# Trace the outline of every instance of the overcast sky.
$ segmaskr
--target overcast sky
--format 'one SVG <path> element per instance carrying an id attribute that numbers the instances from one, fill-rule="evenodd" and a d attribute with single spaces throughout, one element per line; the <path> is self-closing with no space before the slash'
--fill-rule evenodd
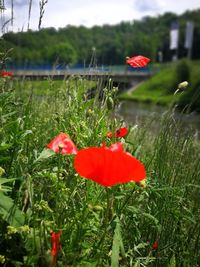
<path id="1" fill-rule="evenodd" d="M 78 26 L 79 25 L 83 25 L 89 27 L 95 25 L 112 24 L 116 24 L 122 21 L 132 21 L 136 19 L 140 19 L 146 15 L 155 16 L 162 14 L 168 11 L 180 14 L 187 10 L 191 10 L 200 8 L 200 0 L 49 0 L 45 6 L 41 27 L 49 27 L 62 28 L 69 24 Z M 27 30 L 28 24 L 29 4 L 30 0 L 14 0 L 14 21 L 12 26 L 10 22 L 6 23 L 7 29 L 16 31 Z M 37 30 L 40 16 L 40 9 L 39 2 L 42 0 L 32 0 L 32 4 L 30 24 L 30 29 Z M 4 0 L 6 9 L 4 12 L 3 20 L 1 17 L 1 27 L 11 16 L 11 8 L 10 6 L 11 0 Z"/>

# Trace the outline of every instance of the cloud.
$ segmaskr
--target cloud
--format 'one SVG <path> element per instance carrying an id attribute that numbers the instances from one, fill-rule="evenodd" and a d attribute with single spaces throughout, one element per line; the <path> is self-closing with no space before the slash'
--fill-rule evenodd
<path id="1" fill-rule="evenodd" d="M 137 11 L 141 12 L 142 13 L 150 12 L 154 11 L 155 12 L 159 12 L 161 11 L 163 7 L 163 3 L 162 0 L 138 0 L 140 1 L 135 0 L 135 5 L 134 5 Z"/>
<path id="2" fill-rule="evenodd" d="M 74 25 L 76 26 L 83 25 L 87 27 L 91 27 L 95 25 L 112 24 L 116 24 L 122 21 L 129 21 L 138 20 L 145 16 L 155 16 L 159 14 L 163 14 L 165 12 L 172 12 L 180 14 L 189 9 L 191 10 L 196 8 L 200 8 L 200 0 L 183 0 L 179 1 L 173 0 L 103 0 L 75 0 L 71 1 L 61 0 L 49 0 L 46 6 L 45 4 L 41 27 L 48 27 L 61 28 L 67 25 Z M 11 23 L 6 25 L 9 30 L 17 31 L 22 29 L 26 30 L 28 23 L 28 16 L 30 0 L 14 0 L 14 24 L 12 27 Z M 32 0 L 32 5 L 30 23 L 30 29 L 37 30 L 40 16 L 40 11 L 39 2 L 42 0 Z M 4 13 L 7 20 L 11 15 L 11 0 L 4 0 L 7 9 Z"/>
<path id="3" fill-rule="evenodd" d="M 29 1 L 19 0 L 15 0 L 14 3 L 14 8 L 21 8 L 25 6 L 29 6 L 30 0 Z M 32 0 L 32 6 L 37 4 L 36 0 Z"/>
<path id="4" fill-rule="evenodd" d="M 89 0 L 85 1 L 84 5 L 78 0 L 76 0 L 73 7 L 72 1 L 65 5 L 60 0 L 57 6 L 61 12 L 54 12 L 54 8 L 53 5 L 47 5 L 45 10 L 44 17 L 42 24 L 45 28 L 46 26 L 53 22 L 55 27 L 61 27 L 62 23 L 63 27 L 69 24 L 78 26 L 82 24 L 88 27 L 95 25 L 110 24 L 116 24 L 123 20 L 129 21 L 134 19 L 134 13 L 130 7 L 131 0 L 126 0 L 126 4 L 120 0 L 112 0 L 108 1 L 104 0 L 98 1 L 93 1 Z M 79 1 L 80 5 L 77 5 Z"/>

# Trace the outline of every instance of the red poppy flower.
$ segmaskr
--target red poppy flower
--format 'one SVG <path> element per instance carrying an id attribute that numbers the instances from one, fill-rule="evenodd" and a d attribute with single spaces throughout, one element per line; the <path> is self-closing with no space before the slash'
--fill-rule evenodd
<path id="1" fill-rule="evenodd" d="M 69 137 L 67 134 L 61 132 L 61 133 L 52 140 L 47 146 L 47 148 L 52 149 L 54 152 L 64 154 L 77 154 L 78 150 L 74 143 L 73 142 Z"/>
<path id="2" fill-rule="evenodd" d="M 132 67 L 136 68 L 140 68 L 146 66 L 150 61 L 150 59 L 146 57 L 139 55 L 140 56 L 130 57 L 132 58 L 127 57 L 126 62 L 128 64 Z"/>
<path id="3" fill-rule="evenodd" d="M 121 183 L 126 183 L 132 181 L 138 182 L 144 179 L 146 175 L 145 169 L 142 163 L 130 154 L 125 152 L 121 143 L 116 143 L 108 148 L 104 146 L 102 147 L 92 147 L 79 150 L 77 154 L 74 162 L 74 166 L 79 175 L 84 177 L 104 186 L 112 186 Z"/>
<path id="4" fill-rule="evenodd" d="M 13 72 L 10 72 L 2 70 L 1 72 L 0 70 L 0 77 L 12 77 L 13 76 Z"/>
<path id="5" fill-rule="evenodd" d="M 128 133 L 128 129 L 125 127 L 118 129 L 115 134 L 117 138 L 118 137 L 123 137 L 127 135 Z"/>
<path id="6" fill-rule="evenodd" d="M 111 132 L 107 132 L 106 135 L 107 137 L 111 138 L 113 135 L 113 133 Z"/>
<path id="7" fill-rule="evenodd" d="M 52 250 L 51 253 L 53 258 L 52 261 L 52 265 L 55 265 L 56 263 L 57 254 L 58 254 L 61 249 L 62 245 L 61 247 L 60 238 L 61 232 L 52 232 L 51 235 L 52 246 Z"/>
<path id="8" fill-rule="evenodd" d="M 115 136 L 116 137 L 123 137 L 127 135 L 128 133 L 128 129 L 125 127 L 123 127 L 121 128 L 117 130 L 116 129 Z M 108 137 L 112 137 L 113 135 L 113 133 L 111 132 L 109 132 L 105 135 Z"/>
<path id="9" fill-rule="evenodd" d="M 152 248 L 152 250 L 157 250 L 158 248 L 158 241 L 157 240 L 153 243 Z"/>

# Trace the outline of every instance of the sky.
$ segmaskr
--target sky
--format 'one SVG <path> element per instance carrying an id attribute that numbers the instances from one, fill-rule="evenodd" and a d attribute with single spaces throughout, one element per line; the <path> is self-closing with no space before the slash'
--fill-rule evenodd
<path id="1" fill-rule="evenodd" d="M 44 7 L 44 13 L 42 18 L 41 27 L 44 28 L 49 27 L 62 28 L 68 25 L 73 25 L 77 26 L 82 25 L 89 27 L 96 25 L 111 24 L 111 25 L 119 23 L 122 21 L 128 21 L 139 20 L 145 16 L 157 16 L 165 13 L 166 12 L 173 12 L 179 14 L 181 14 L 187 10 L 192 10 L 200 8 L 200 0 L 48 0 Z M 4 31 L 26 31 L 28 27 L 33 30 L 37 30 L 38 29 L 40 14 L 40 2 L 44 1 L 46 0 L 32 0 L 32 5 L 31 12 L 30 21 L 28 20 L 29 10 L 29 3 L 31 0 L 13 0 L 14 7 L 13 18 L 13 25 L 9 20 L 11 17 L 11 0 L 4 0 L 5 5 L 5 9 L 1 16 L 1 29 L 3 24 L 5 24 Z"/>

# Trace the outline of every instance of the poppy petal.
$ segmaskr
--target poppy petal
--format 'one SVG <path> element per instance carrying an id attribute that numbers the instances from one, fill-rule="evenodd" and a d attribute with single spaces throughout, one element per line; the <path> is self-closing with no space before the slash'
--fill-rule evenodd
<path id="1" fill-rule="evenodd" d="M 123 151 L 124 149 L 123 148 L 123 144 L 119 142 L 120 143 L 115 143 L 110 146 L 109 149 L 112 151 Z"/>
<path id="2" fill-rule="evenodd" d="M 52 140 L 47 146 L 47 148 L 52 149 L 54 152 L 64 154 L 77 154 L 78 150 L 74 143 L 73 142 L 69 137 L 67 134 L 61 132 L 61 133 Z"/>
<path id="3" fill-rule="evenodd" d="M 123 137 L 127 135 L 128 133 L 128 129 L 125 127 L 121 127 L 123 128 L 118 129 L 115 134 L 116 137 Z"/>
<path id="4" fill-rule="evenodd" d="M 145 67 L 150 61 L 150 59 L 146 57 L 139 55 L 140 56 L 130 57 L 132 58 L 127 58 L 126 63 L 133 67 L 138 68 Z"/>
<path id="5" fill-rule="evenodd" d="M 110 148 L 102 147 L 99 148 L 95 147 L 86 148 L 78 151 L 74 162 L 74 166 L 79 175 L 96 182 L 104 186 L 112 186 L 121 183 L 126 183 L 132 181 L 138 182 L 144 179 L 146 175 L 145 169 L 142 163 L 131 155 L 132 154 L 127 153 L 122 150 L 123 146 L 124 145 L 114 144 L 116 146 L 114 150 L 113 148 L 113 144 Z"/>
<path id="6" fill-rule="evenodd" d="M 13 72 L 6 71 L 2 70 L 1 72 L 0 70 L 0 77 L 12 77 L 13 76 Z"/>
<path id="7" fill-rule="evenodd" d="M 127 135 L 128 133 L 128 129 L 125 127 L 121 127 L 121 128 L 115 131 L 115 137 L 123 137 Z M 112 132 L 108 132 L 107 131 L 106 136 L 111 138 L 113 135 L 113 133 Z"/>
<path id="8" fill-rule="evenodd" d="M 62 247 L 61 243 L 60 242 L 60 238 L 61 232 L 52 232 L 51 234 L 52 248 L 51 253 L 53 258 L 52 259 L 52 265 L 55 265 L 56 263 L 57 254 L 58 254 Z"/>

